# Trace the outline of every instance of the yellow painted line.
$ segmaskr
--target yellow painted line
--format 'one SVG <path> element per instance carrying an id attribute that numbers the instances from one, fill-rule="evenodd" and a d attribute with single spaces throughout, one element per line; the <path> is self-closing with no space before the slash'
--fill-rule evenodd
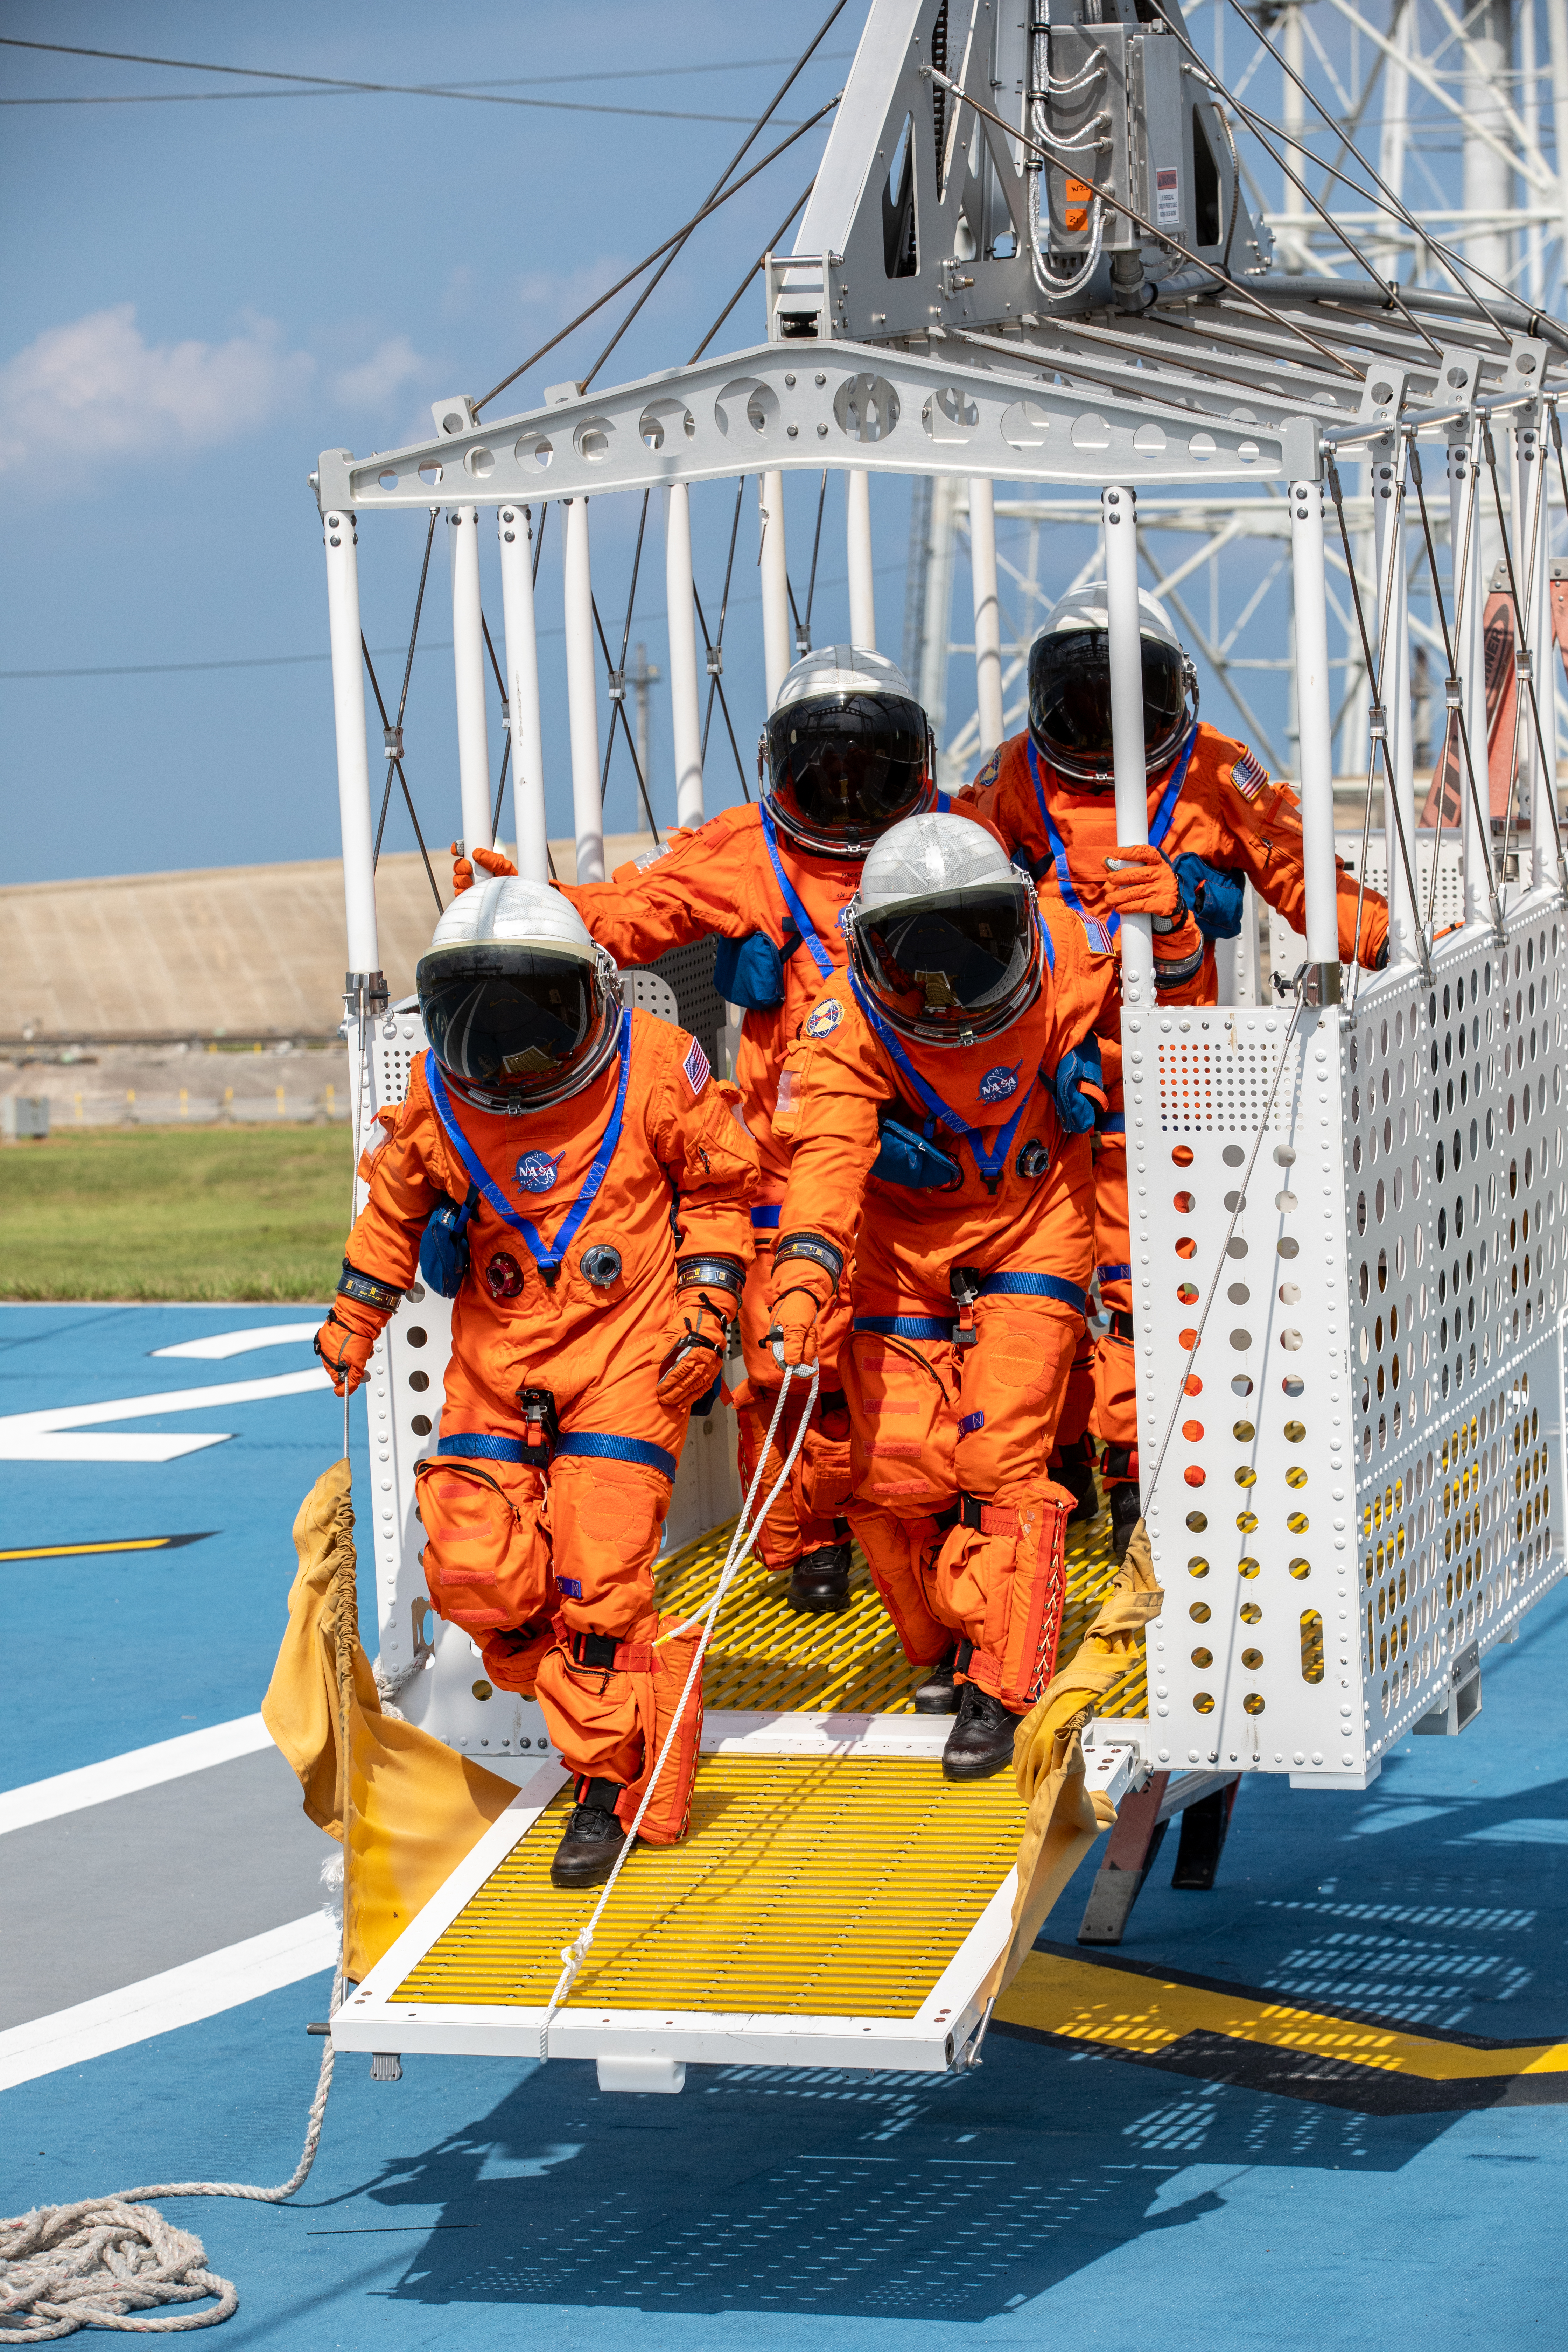
<path id="1" fill-rule="evenodd" d="M 0 1562 L 79 1556 L 90 1554 L 158 1549 L 176 1545 L 181 1539 L 174 1537 L 122 1539 L 0 1549 Z"/>
<path id="2" fill-rule="evenodd" d="M 994 2012 L 998 2021 L 1142 2056 L 1159 2056 L 1193 2033 L 1209 2033 L 1245 2043 L 1300 2052 L 1431 2082 L 1568 2074 L 1568 2042 L 1487 2050 L 1335 2017 L 1237 1990 L 1235 1993 L 1185 1985 L 1037 1951 L 1030 1954 Z"/>

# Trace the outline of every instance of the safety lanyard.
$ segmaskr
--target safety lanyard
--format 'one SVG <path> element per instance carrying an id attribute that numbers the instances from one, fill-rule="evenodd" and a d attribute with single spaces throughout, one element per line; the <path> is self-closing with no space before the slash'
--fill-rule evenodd
<path id="1" fill-rule="evenodd" d="M 929 1111 L 960 1139 L 968 1141 L 982 1178 L 994 1192 L 1019 1125 L 1032 1097 L 1038 1073 L 1032 1079 L 1011 1119 L 1001 1131 L 994 1152 L 984 1151 L 981 1133 L 947 1105 L 913 1066 L 894 1034 L 867 996 L 853 968 L 849 980 L 857 1003 L 898 1067 Z"/>
<path id="2" fill-rule="evenodd" d="M 1052 856 L 1060 893 L 1066 904 L 1081 919 L 1094 950 L 1109 954 L 1121 923 L 1119 911 L 1104 919 L 1092 917 L 1086 911 L 1070 875 L 1064 841 L 1051 816 L 1043 787 L 1036 745 L 1031 738 L 1026 744 L 1029 771 Z M 1196 725 L 1192 726 L 1148 831 L 1150 846 L 1159 847 L 1170 827 L 1195 745 Z"/>
<path id="3" fill-rule="evenodd" d="M 617 1044 L 620 1069 L 614 1108 L 582 1191 L 568 1210 L 552 1244 L 547 1244 L 533 1223 L 513 1212 L 468 1140 L 457 1118 L 434 1055 L 427 1050 L 424 1057 L 426 1083 L 444 1129 L 485 1201 L 508 1227 L 521 1234 L 542 1273 L 552 1276 L 559 1268 L 605 1177 L 620 1139 L 629 1076 L 631 1011 L 623 1010 Z"/>
<path id="4" fill-rule="evenodd" d="M 760 814 L 765 845 L 788 913 L 813 959 L 823 980 L 831 980 L 835 971 L 834 963 L 825 949 L 799 896 L 786 875 L 778 850 L 775 829 L 770 811 L 764 806 Z"/>

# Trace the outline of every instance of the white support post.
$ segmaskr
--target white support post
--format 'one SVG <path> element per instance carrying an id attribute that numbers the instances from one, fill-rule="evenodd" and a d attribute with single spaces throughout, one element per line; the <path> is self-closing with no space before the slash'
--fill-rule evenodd
<path id="1" fill-rule="evenodd" d="M 531 516 L 525 507 L 502 507 L 498 512 L 515 835 L 516 861 L 521 877 L 542 883 L 549 878 L 541 699 L 531 555 Z"/>
<path id="2" fill-rule="evenodd" d="M 1539 494 L 1532 583 L 1526 619 L 1536 698 L 1547 761 L 1542 768 L 1531 714 L 1521 714 L 1521 738 L 1528 736 L 1532 787 L 1531 804 L 1531 877 L 1534 887 L 1550 887 L 1557 879 L 1557 853 L 1553 816 L 1558 805 L 1554 686 L 1557 662 L 1552 615 L 1550 572 L 1550 521 L 1547 497 L 1541 479 L 1534 478 L 1534 468 L 1546 467 L 1548 422 L 1543 403 L 1536 411 L 1534 457 L 1526 495 L 1531 506 Z"/>
<path id="3" fill-rule="evenodd" d="M 1388 767 L 1383 773 L 1389 929 L 1388 961 L 1391 966 L 1414 961 L 1421 911 L 1413 902 L 1401 846 L 1401 829 L 1414 866 L 1415 805 L 1409 621 L 1404 524 L 1399 513 L 1392 447 L 1387 460 L 1373 467 L 1378 604 L 1371 625 L 1378 630 L 1384 609 L 1388 614 L 1382 657 L 1380 683 L 1387 735 Z M 1394 790 L 1388 791 L 1388 771 L 1392 771 Z"/>
<path id="4" fill-rule="evenodd" d="M 792 634 L 789 604 L 782 472 L 770 469 L 758 477 L 760 539 L 759 558 L 767 707 L 770 713 L 791 664 Z"/>
<path id="5" fill-rule="evenodd" d="M 993 482 L 987 478 L 972 478 L 968 486 L 980 761 L 985 760 L 1002 740 L 1004 728 L 1000 614 Z"/>
<path id="6" fill-rule="evenodd" d="M 462 834 L 465 849 L 492 846 L 485 677 L 486 656 L 482 632 L 477 507 L 449 509 L 447 516 L 451 570 L 454 658 Z"/>
<path id="7" fill-rule="evenodd" d="M 1106 567 L 1114 786 L 1118 841 L 1131 845 L 1148 843 L 1148 811 L 1135 495 L 1131 488 L 1117 486 L 1103 489 L 1101 507 Z M 1124 913 L 1121 925 L 1122 999 L 1128 1010 L 1150 1010 L 1155 1003 L 1151 917 Z"/>
<path id="8" fill-rule="evenodd" d="M 347 965 L 346 993 L 363 998 L 384 993 L 378 950 L 370 788 L 354 515 L 345 510 L 329 513 L 323 518 L 346 921 Z"/>
<path id="9" fill-rule="evenodd" d="M 1325 975 L 1334 975 L 1326 992 L 1331 996 L 1338 985 L 1339 949 L 1333 803 L 1333 750 L 1324 549 L 1324 488 L 1315 480 L 1296 480 L 1290 487 L 1290 509 L 1296 677 L 1300 736 L 1300 785 L 1302 808 L 1307 958 Z"/>
<path id="10" fill-rule="evenodd" d="M 605 873 L 595 651 L 587 500 L 580 496 L 564 504 L 564 616 L 577 883 L 603 883 Z"/>
<path id="11" fill-rule="evenodd" d="M 847 473 L 847 536 L 850 640 L 853 645 L 869 651 L 877 648 L 868 472 L 856 468 Z"/>
<path id="12" fill-rule="evenodd" d="M 704 814 L 700 703 L 695 625 L 689 488 L 685 484 L 673 484 L 667 490 L 666 541 L 666 578 L 670 689 L 676 780 L 676 824 L 680 827 L 700 826 Z"/>
<path id="13" fill-rule="evenodd" d="M 1472 451 L 1468 439 L 1450 445 L 1447 457 L 1450 499 L 1450 594 L 1454 612 L 1460 612 L 1455 651 L 1475 787 L 1473 795 L 1462 747 L 1456 740 L 1457 782 L 1460 796 L 1465 919 L 1468 923 L 1489 921 L 1492 866 L 1489 818 L 1489 772 L 1481 585 L 1481 515 L 1479 493 L 1472 501 L 1473 475 Z M 1485 831 L 1477 821 L 1476 802 L 1479 798 Z"/>

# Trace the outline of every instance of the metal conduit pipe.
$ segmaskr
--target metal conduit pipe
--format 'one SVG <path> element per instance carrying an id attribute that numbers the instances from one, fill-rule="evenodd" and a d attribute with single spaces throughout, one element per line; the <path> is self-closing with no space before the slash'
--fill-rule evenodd
<path id="1" fill-rule="evenodd" d="M 1333 801 L 1333 745 L 1324 547 L 1324 490 L 1320 481 L 1302 479 L 1290 484 L 1290 514 L 1295 662 L 1300 744 L 1300 786 L 1302 808 L 1307 958 L 1319 971 L 1321 1002 L 1339 997 L 1339 952 Z"/>
<path id="2" fill-rule="evenodd" d="M 521 877 L 542 883 L 550 878 L 544 791 L 544 772 L 530 510 L 503 506 L 498 512 L 510 727 L 516 860 Z"/>
<path id="3" fill-rule="evenodd" d="M 605 879 L 600 761 L 587 500 L 581 496 L 564 503 L 564 623 L 577 883 L 599 883 Z"/>
<path id="4" fill-rule="evenodd" d="M 984 761 L 1001 741 L 1004 730 L 1000 612 L 993 483 L 989 478 L 972 478 L 969 486 L 970 530 L 980 760 Z"/>
<path id="5" fill-rule="evenodd" d="M 354 516 L 347 511 L 327 513 L 323 530 L 326 566 L 348 959 L 346 993 L 385 994 L 379 960 L 374 866 L 374 850 Z"/>
<path id="6" fill-rule="evenodd" d="M 770 713 L 791 664 L 791 631 L 782 471 L 769 470 L 759 476 L 760 569 L 767 707 Z"/>
<path id="7" fill-rule="evenodd" d="M 1108 486 L 1102 492 L 1102 524 L 1105 547 L 1114 783 L 1118 841 L 1130 845 L 1148 843 L 1148 816 L 1135 492 L 1126 486 Z M 1148 915 L 1124 914 L 1121 923 L 1122 1001 L 1128 1010 L 1151 1010 L 1154 1002 L 1152 921 Z"/>
<path id="8" fill-rule="evenodd" d="M 666 535 L 667 605 L 671 709 L 676 782 L 676 823 L 681 828 L 700 825 L 704 814 L 700 702 L 695 625 L 689 488 L 684 484 L 671 484 L 667 490 Z"/>
<path id="9" fill-rule="evenodd" d="M 1405 528 L 1392 465 L 1373 467 L 1373 514 L 1378 587 L 1377 621 L 1387 612 L 1380 680 L 1394 791 L 1390 795 L 1384 771 L 1384 824 L 1389 920 L 1389 964 L 1413 961 L 1421 910 L 1412 905 L 1403 844 L 1415 845 L 1412 681 Z"/>
<path id="10" fill-rule="evenodd" d="M 874 651 L 877 644 L 868 473 L 863 469 L 848 469 L 847 476 L 847 541 L 850 641 L 855 646 Z"/>
<path id="11" fill-rule="evenodd" d="M 1488 732 L 1481 588 L 1480 513 L 1468 437 L 1449 444 L 1447 457 L 1450 511 L 1451 595 L 1456 614 L 1455 659 L 1477 790 L 1473 796 L 1466 775 L 1460 776 L 1461 827 L 1465 917 L 1467 923 L 1489 922 L 1492 869 L 1489 831 Z M 1486 831 L 1479 824 L 1474 797 L 1481 795 Z"/>
<path id="12" fill-rule="evenodd" d="M 1532 725 L 1528 730 L 1531 764 L 1531 878 L 1534 887 L 1552 887 L 1556 882 L 1556 831 L 1552 821 L 1558 808 L 1555 703 L 1556 657 L 1551 601 L 1549 504 L 1542 478 L 1531 483 L 1530 498 L 1537 513 L 1533 555 L 1533 584 L 1527 621 L 1533 674 L 1547 757 L 1543 770 Z M 1546 408 L 1543 402 L 1536 411 L 1535 465 L 1542 468 L 1548 464 Z"/>
<path id="13" fill-rule="evenodd" d="M 448 536 L 451 568 L 453 636 L 462 836 L 466 849 L 491 846 L 490 788 L 485 678 L 485 651 L 482 633 L 477 507 L 460 507 L 447 510 Z"/>

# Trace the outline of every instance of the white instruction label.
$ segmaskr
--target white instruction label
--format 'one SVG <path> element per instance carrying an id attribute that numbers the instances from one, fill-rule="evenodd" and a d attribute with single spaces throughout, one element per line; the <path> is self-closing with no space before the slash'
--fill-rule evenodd
<path id="1" fill-rule="evenodd" d="M 1155 175 L 1156 209 L 1155 225 L 1160 227 L 1176 228 L 1180 226 L 1180 180 L 1179 168 L 1175 166 L 1156 167 Z"/>

